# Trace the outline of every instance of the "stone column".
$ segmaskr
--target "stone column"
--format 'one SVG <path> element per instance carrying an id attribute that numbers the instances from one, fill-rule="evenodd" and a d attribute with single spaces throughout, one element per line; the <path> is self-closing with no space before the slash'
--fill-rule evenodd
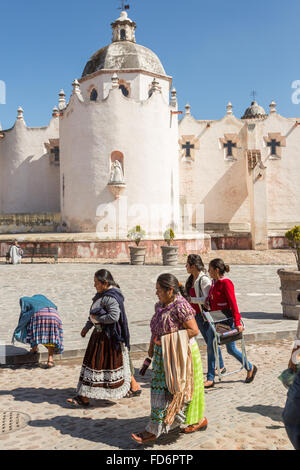
<path id="1" fill-rule="evenodd" d="M 252 249 L 257 250 L 268 250 L 268 225 L 267 202 L 266 168 L 262 163 L 261 152 L 257 145 L 256 130 L 257 124 L 248 122 L 248 149 L 246 153 L 247 161 L 247 167 L 248 179 L 247 177 L 250 206 L 251 236 L 252 236 Z"/>

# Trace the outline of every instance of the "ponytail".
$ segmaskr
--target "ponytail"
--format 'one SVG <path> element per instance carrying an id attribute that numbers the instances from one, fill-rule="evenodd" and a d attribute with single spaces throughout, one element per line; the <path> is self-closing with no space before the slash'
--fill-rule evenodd
<path id="1" fill-rule="evenodd" d="M 219 270 L 219 274 L 222 276 L 226 273 L 230 272 L 230 268 L 228 264 L 225 264 L 223 260 L 218 258 L 217 258 L 209 262 L 209 264 L 215 269 L 217 269 Z"/>
<path id="2" fill-rule="evenodd" d="M 100 282 L 103 284 L 108 283 L 110 287 L 115 287 L 120 288 L 120 286 L 115 282 L 113 277 L 110 271 L 104 269 L 97 271 L 95 274 L 95 276 L 98 280 Z"/>

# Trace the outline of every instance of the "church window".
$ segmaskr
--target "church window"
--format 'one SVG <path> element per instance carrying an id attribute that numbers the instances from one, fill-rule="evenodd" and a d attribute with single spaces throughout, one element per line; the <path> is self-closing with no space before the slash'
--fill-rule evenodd
<path id="1" fill-rule="evenodd" d="M 98 95 L 98 93 L 96 89 L 94 87 L 90 94 L 90 101 L 97 101 Z"/>
<path id="2" fill-rule="evenodd" d="M 122 92 L 125 97 L 128 97 L 129 93 L 129 91 L 122 83 L 119 87 L 119 90 L 120 88 Z"/>
<path id="3" fill-rule="evenodd" d="M 230 140 L 229 140 L 225 143 L 224 144 L 224 148 L 228 149 L 227 150 L 227 158 L 229 157 L 233 157 L 233 148 L 236 148 L 237 147 L 236 143 L 234 143 Z"/>
<path id="4" fill-rule="evenodd" d="M 187 158 L 191 158 L 191 150 L 195 148 L 195 145 L 191 144 L 190 141 L 187 141 L 186 143 L 182 145 L 182 149 L 185 149 L 185 157 Z"/>
<path id="5" fill-rule="evenodd" d="M 122 40 L 126 40 L 126 32 L 123 28 L 120 32 L 120 39 Z"/>
<path id="6" fill-rule="evenodd" d="M 60 160 L 60 151 L 58 146 L 57 146 L 53 148 L 52 148 L 50 152 L 51 152 L 52 162 L 55 164 L 59 164 Z"/>

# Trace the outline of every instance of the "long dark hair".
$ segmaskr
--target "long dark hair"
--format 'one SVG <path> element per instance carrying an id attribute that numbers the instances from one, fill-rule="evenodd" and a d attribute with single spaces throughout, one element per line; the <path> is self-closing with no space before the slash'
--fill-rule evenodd
<path id="1" fill-rule="evenodd" d="M 120 287 L 115 281 L 112 275 L 109 270 L 104 269 L 100 269 L 102 270 L 98 270 L 95 274 L 95 277 L 103 284 L 105 284 L 106 282 L 110 285 L 109 286 L 120 288 Z"/>
<path id="2" fill-rule="evenodd" d="M 186 296 L 185 295 L 184 289 L 181 284 L 178 280 L 173 274 L 168 273 L 164 274 L 163 274 L 158 277 L 157 282 L 161 288 L 165 291 L 170 290 L 168 289 L 173 289 L 175 295 L 176 294 L 181 294 L 182 296 Z"/>
<path id="3" fill-rule="evenodd" d="M 200 255 L 194 254 L 190 254 L 187 259 L 187 263 L 191 266 L 195 266 L 198 271 L 201 272 L 201 271 L 206 272 L 206 270 L 204 266 L 204 264 Z M 185 286 L 186 295 L 189 296 L 189 293 L 191 288 L 193 284 L 193 275 L 191 274 L 187 280 Z"/>
<path id="4" fill-rule="evenodd" d="M 219 273 L 222 277 L 227 271 L 227 273 L 230 272 L 230 268 L 229 265 L 225 264 L 223 260 L 219 258 L 217 258 L 210 261 L 209 265 L 213 267 L 214 269 L 218 269 L 219 271 Z"/>

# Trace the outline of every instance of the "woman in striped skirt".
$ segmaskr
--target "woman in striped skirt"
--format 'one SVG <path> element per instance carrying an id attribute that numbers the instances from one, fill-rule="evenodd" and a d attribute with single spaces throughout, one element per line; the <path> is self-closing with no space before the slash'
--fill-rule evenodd
<path id="1" fill-rule="evenodd" d="M 18 325 L 13 334 L 13 342 L 16 340 L 25 344 L 31 344 L 31 353 L 38 353 L 38 345 L 44 345 L 48 350 L 48 359 L 46 367 L 49 368 L 54 367 L 53 354 L 62 354 L 63 350 L 63 328 L 62 321 L 58 313 L 57 308 L 48 298 L 42 295 L 36 295 L 31 297 L 24 297 L 20 299 L 21 312 Z"/>
<path id="2" fill-rule="evenodd" d="M 180 425 L 184 425 L 183 432 L 190 433 L 207 429 L 207 419 L 203 416 L 205 408 L 202 363 L 199 348 L 195 338 L 200 333 L 195 318 L 195 312 L 186 299 L 182 296 L 183 290 L 176 277 L 171 274 L 162 274 L 157 281 L 156 290 L 159 301 L 155 307 L 155 313 L 150 324 L 152 336 L 148 353 L 152 359 L 151 413 L 149 422 L 145 430 L 141 433 L 132 434 L 132 438 L 139 443 L 144 443 L 155 440 L 162 434 Z M 164 356 L 164 346 L 168 336 L 173 341 L 174 337 L 173 333 L 183 333 L 182 329 L 187 331 L 186 339 L 188 348 L 192 358 L 191 372 L 182 378 L 188 383 L 191 375 L 192 386 L 187 387 L 176 401 L 175 392 L 171 394 L 168 377 L 178 378 L 177 383 L 183 382 L 180 378 L 181 368 L 174 372 L 174 367 L 168 367 L 168 362 Z M 179 349 L 173 348 L 174 364 L 182 364 Z"/>

